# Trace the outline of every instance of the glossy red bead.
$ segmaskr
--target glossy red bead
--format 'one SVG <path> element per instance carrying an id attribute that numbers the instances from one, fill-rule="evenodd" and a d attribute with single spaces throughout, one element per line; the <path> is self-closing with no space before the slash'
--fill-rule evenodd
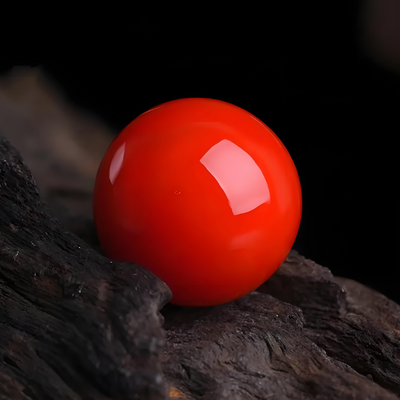
<path id="1" fill-rule="evenodd" d="M 134 119 L 112 142 L 99 167 L 94 192 L 94 218 L 100 242 L 106 256 L 114 260 L 134 262 L 150 270 L 169 286 L 173 294 L 172 303 L 187 306 L 207 306 L 225 303 L 241 297 L 253 291 L 274 273 L 290 251 L 298 232 L 302 210 L 301 186 L 295 165 L 286 148 L 270 128 L 252 114 L 230 103 L 206 98 L 185 98 L 164 103 L 151 109 Z"/>

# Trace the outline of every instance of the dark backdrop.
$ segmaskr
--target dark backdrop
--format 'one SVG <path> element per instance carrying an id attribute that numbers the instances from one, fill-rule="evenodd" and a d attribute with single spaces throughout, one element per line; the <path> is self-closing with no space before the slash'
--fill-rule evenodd
<path id="1" fill-rule="evenodd" d="M 301 4 L 241 13 L 234 16 L 227 12 L 216 15 L 212 12 L 189 12 L 185 18 L 168 16 L 159 11 L 133 16 L 128 26 L 108 26 L 71 45 L 68 55 L 55 61 L 50 57 L 40 62 L 44 69 L 64 90 L 71 101 L 97 114 L 118 131 L 141 113 L 162 102 L 185 97 L 205 97 L 223 100 L 244 108 L 265 122 L 282 140 L 297 166 L 303 191 L 303 218 L 294 248 L 304 255 L 329 268 L 336 275 L 352 278 L 379 290 L 399 302 L 399 245 L 400 241 L 399 196 L 400 173 L 399 162 L 399 74 L 371 57 L 360 44 L 362 25 L 360 2 L 346 2 L 346 6 L 335 9 L 321 1 L 321 6 Z"/>

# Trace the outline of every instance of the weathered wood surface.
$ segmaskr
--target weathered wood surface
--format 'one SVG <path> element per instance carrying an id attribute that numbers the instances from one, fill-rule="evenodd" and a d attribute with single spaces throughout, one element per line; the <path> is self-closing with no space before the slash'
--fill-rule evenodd
<path id="1" fill-rule="evenodd" d="M 0 145 L 0 400 L 19 399 L 45 400 L 52 399 L 176 399 L 231 400 L 352 399 L 400 399 L 400 307 L 382 295 L 354 281 L 333 276 L 329 270 L 292 251 L 277 272 L 254 293 L 230 304 L 205 308 L 186 308 L 165 304 L 171 297 L 169 288 L 149 272 L 134 264 L 113 262 L 101 255 L 91 215 L 91 190 L 94 180 L 95 167 L 112 137 L 92 121 L 92 126 L 61 106 L 50 113 L 39 110 L 59 103 L 50 96 L 34 94 L 40 85 L 26 92 L 19 86 L 10 86 L 0 80 L 0 130 L 23 155 L 34 176 L 35 181 L 16 150 L 3 138 Z M 89 145 L 83 143 L 78 127 L 83 125 L 93 132 Z M 85 162 L 81 164 L 66 153 L 76 146 L 80 148 Z"/>
<path id="2" fill-rule="evenodd" d="M 400 334 L 400 307 L 383 296 L 355 282 L 333 277 L 330 271 L 304 258 L 293 250 L 275 275 L 256 292 L 230 304 L 205 308 L 185 308 L 168 305 L 161 311 L 165 320 L 163 332 L 158 311 L 171 297 L 166 285 L 144 269 L 132 264 L 111 262 L 92 249 L 52 217 L 43 204 L 31 175 L 18 154 L 4 138 L 0 143 L 0 297 L 1 301 L 0 320 L 0 392 L 4 399 L 160 399 L 168 398 L 214 399 L 396 399 L 400 391 Z"/>
<path id="3" fill-rule="evenodd" d="M 292 251 L 275 275 L 254 293 L 233 303 L 216 307 L 193 310 L 180 308 L 168 305 L 162 311 L 166 319 L 167 347 L 164 359 L 164 369 L 171 382 L 180 388 L 187 398 L 202 399 L 283 399 L 397 399 L 400 392 L 400 307 L 383 296 L 353 281 L 341 278 L 333 278 L 329 270 L 320 266 Z"/>
<path id="4" fill-rule="evenodd" d="M 334 277 L 329 270 L 297 254 L 292 254 L 272 278 L 258 290 L 272 295 L 279 299 L 301 308 L 306 322 L 306 336 L 327 352 L 330 356 L 347 364 L 360 373 L 372 379 L 380 385 L 400 395 L 400 306 L 377 292 L 359 283 L 349 279 Z"/>
<path id="5" fill-rule="evenodd" d="M 42 203 L 34 181 L 17 153 L 3 137 L 0 141 L 0 373 L 0 399 L 131 399 L 138 398 L 165 399 L 160 358 L 163 346 L 163 333 L 160 327 L 158 311 L 170 298 L 169 288 L 148 271 L 132 264 L 117 264 L 105 258 L 85 244 L 81 239 L 65 230 L 61 224 L 51 216 Z"/>

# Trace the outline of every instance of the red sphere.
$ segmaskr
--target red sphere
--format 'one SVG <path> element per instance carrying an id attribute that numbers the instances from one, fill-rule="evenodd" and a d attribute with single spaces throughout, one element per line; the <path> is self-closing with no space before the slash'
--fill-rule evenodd
<path id="1" fill-rule="evenodd" d="M 149 110 L 132 121 L 112 142 L 99 167 L 94 192 L 94 218 L 100 242 L 106 256 L 113 260 L 134 262 L 148 269 L 168 285 L 173 293 L 172 303 L 187 306 L 207 306 L 225 303 L 249 294 L 269 278 L 278 268 L 290 251 L 298 232 L 302 210 L 301 186 L 296 168 L 286 148 L 270 128 L 250 113 L 236 106 L 222 101 L 204 98 L 185 98 L 164 103 Z"/>

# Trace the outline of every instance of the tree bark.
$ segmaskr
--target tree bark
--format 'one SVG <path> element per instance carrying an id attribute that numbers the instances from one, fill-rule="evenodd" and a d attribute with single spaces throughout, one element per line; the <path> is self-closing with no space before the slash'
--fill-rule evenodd
<path id="1" fill-rule="evenodd" d="M 170 289 L 151 273 L 137 265 L 114 263 L 93 250 L 75 235 L 67 231 L 47 210 L 41 200 L 33 178 L 16 150 L 3 137 L 0 141 L 0 312 L 0 399 L 130 399 L 139 398 L 164 399 L 165 395 L 160 358 L 164 342 L 158 311 L 171 297 Z"/>
<path id="2" fill-rule="evenodd" d="M 3 137 L 0 146 L 0 399 L 46 400 L 51 399 L 141 399 L 268 400 L 303 399 L 399 399 L 400 392 L 400 307 L 382 295 L 354 281 L 333 276 L 329 270 L 292 251 L 276 273 L 256 291 L 239 300 L 216 307 L 194 308 L 179 307 L 167 304 L 171 297 L 169 288 L 151 273 L 135 264 L 113 262 L 92 248 L 98 245 L 91 221 L 74 232 L 68 231 L 50 212 L 41 199 L 34 180 L 19 154 Z"/>
<path id="3" fill-rule="evenodd" d="M 277 272 L 255 292 L 237 301 L 225 305 L 194 310 L 180 308 L 169 305 L 162 311 L 166 320 L 164 327 L 167 335 L 167 349 L 163 364 L 167 377 L 186 395 L 179 398 L 216 400 L 221 399 L 243 400 L 252 399 L 277 399 L 281 400 L 322 399 L 397 399 L 400 391 L 400 306 L 378 293 L 354 281 L 342 278 L 334 278 L 329 270 L 301 256 L 293 249 Z"/>

